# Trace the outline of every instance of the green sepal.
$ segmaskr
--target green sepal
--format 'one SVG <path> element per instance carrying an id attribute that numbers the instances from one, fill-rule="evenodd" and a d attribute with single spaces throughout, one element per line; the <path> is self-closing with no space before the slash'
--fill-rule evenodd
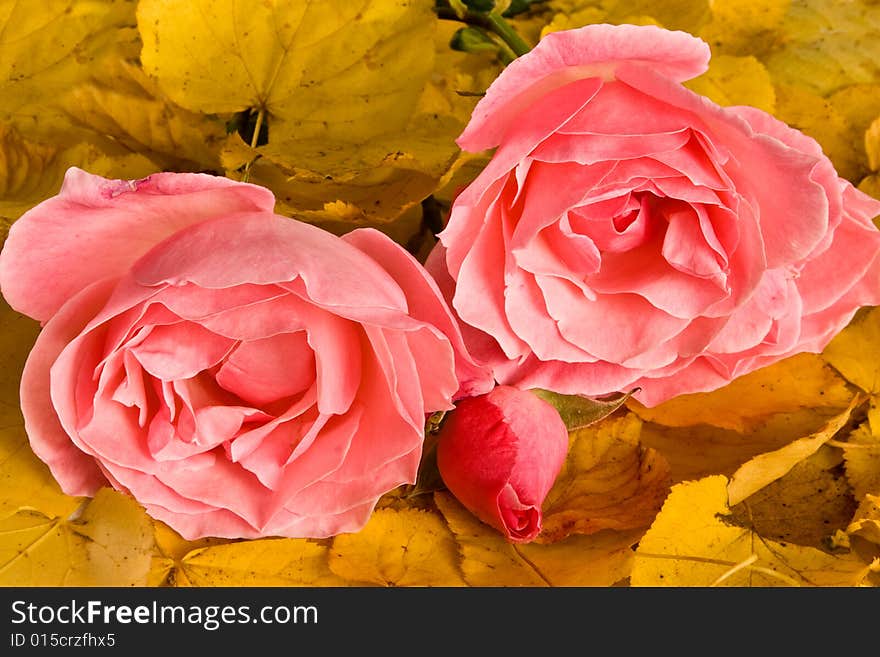
<path id="1" fill-rule="evenodd" d="M 446 415 L 446 411 L 438 411 L 427 419 L 425 427 L 425 437 L 416 483 L 405 488 L 405 497 L 413 497 L 447 489 L 437 466 L 437 447 L 439 436 L 439 432 Z"/>
<path id="2" fill-rule="evenodd" d="M 599 398 L 593 398 L 581 395 L 565 395 L 542 389 L 536 388 L 530 391 L 556 408 L 564 422 L 569 432 L 591 425 L 605 418 L 621 408 L 632 395 L 641 389 L 637 388 L 625 393 L 617 393 Z"/>
<path id="3" fill-rule="evenodd" d="M 450 47 L 454 50 L 473 53 L 478 52 L 497 52 L 499 49 L 499 44 L 489 37 L 483 29 L 471 26 L 466 26 L 457 30 L 452 37 L 449 43 Z"/>

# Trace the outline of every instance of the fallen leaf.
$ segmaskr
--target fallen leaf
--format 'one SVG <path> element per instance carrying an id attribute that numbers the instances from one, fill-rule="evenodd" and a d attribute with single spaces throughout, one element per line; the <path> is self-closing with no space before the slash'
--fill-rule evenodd
<path id="1" fill-rule="evenodd" d="M 856 0 L 845 2 L 837 0 L 793 0 L 779 31 L 778 46 L 764 60 L 775 82 L 798 85 L 821 96 L 825 96 L 851 84 L 876 82 L 880 75 L 880 41 L 876 38 L 880 25 L 880 16 L 871 0 Z"/>
<path id="2" fill-rule="evenodd" d="M 848 534 L 857 535 L 873 543 L 880 545 L 880 496 L 874 495 L 866 494 L 854 514 L 852 522 L 847 526 L 846 531 Z"/>
<path id="3" fill-rule="evenodd" d="M 642 532 L 605 530 L 588 536 L 575 535 L 557 543 L 547 545 L 510 543 L 497 531 L 481 522 L 447 493 L 435 493 L 435 501 L 449 525 L 460 547 L 462 561 L 461 568 L 468 585 L 482 587 L 609 586 L 628 577 L 633 557 L 632 547 L 638 540 Z"/>
<path id="4" fill-rule="evenodd" d="M 458 564 L 459 560 L 455 539 L 439 515 L 424 510 L 384 508 L 376 510 L 365 527 L 356 533 L 339 535 L 334 538 L 330 551 L 329 566 L 333 573 L 346 580 L 382 586 L 460 586 L 464 584 Z"/>
<path id="5" fill-rule="evenodd" d="M 20 376 L 28 353 L 39 331 L 39 323 L 14 311 L 4 300 L 0 298 L 0 519 L 25 509 L 43 514 L 49 518 L 66 517 L 80 505 L 81 499 L 64 495 L 45 464 L 34 455 L 25 432 L 19 401 Z"/>
<path id="6" fill-rule="evenodd" d="M 716 55 L 711 58 L 708 70 L 702 75 L 686 82 L 685 86 L 723 106 L 738 105 L 750 105 L 773 114 L 776 103 L 776 95 L 770 76 L 763 64 L 753 56 Z"/>
<path id="7" fill-rule="evenodd" d="M 543 504 L 543 528 L 536 541 L 542 543 L 556 542 L 574 533 L 589 534 L 605 529 L 634 529 L 647 527 L 658 512 L 669 490 L 669 467 L 659 452 L 641 446 L 639 440 L 642 423 L 633 413 L 620 417 L 614 417 L 572 432 L 567 458 Z"/>
<path id="8" fill-rule="evenodd" d="M 834 165 L 840 175 L 848 179 L 855 180 L 865 167 L 864 156 L 851 145 L 852 126 L 846 115 L 840 108 L 840 103 L 835 103 L 814 91 L 795 84 L 777 82 L 775 86 L 776 92 L 776 107 L 775 116 L 790 126 L 803 132 L 817 141 Z"/>
<path id="9" fill-rule="evenodd" d="M 180 557 L 179 553 L 173 557 L 174 565 L 173 583 L 179 586 L 248 586 L 252 587 L 311 586 L 340 586 L 346 583 L 331 572 L 327 565 L 328 547 L 323 543 L 305 539 L 280 538 L 237 541 L 197 548 Z"/>
<path id="10" fill-rule="evenodd" d="M 793 586 L 859 586 L 874 572 L 880 571 L 880 559 L 867 563 L 853 553 L 829 554 L 818 549 L 765 539 L 751 529 L 732 525 L 727 500 L 727 477 L 712 476 L 704 479 L 675 485 L 656 520 L 639 542 L 630 581 L 632 586 L 681 586 L 702 587 L 710 586 L 757 587 Z"/>
<path id="11" fill-rule="evenodd" d="M 841 409 L 807 409 L 786 413 L 769 414 L 746 430 L 736 431 L 703 424 L 690 427 L 669 427 L 649 422 L 643 424 L 641 439 L 643 445 L 658 450 L 669 463 L 672 480 L 676 482 L 701 478 L 714 474 L 730 476 L 744 463 L 756 455 L 778 449 L 793 441 L 820 430 Z"/>
<path id="12" fill-rule="evenodd" d="M 251 109 L 266 111 L 270 143 L 324 138 L 359 144 L 379 134 L 404 128 L 432 70 L 435 17 L 429 0 L 366 1 L 357 3 L 331 1 L 247 3 L 236 0 L 142 0 L 137 7 L 137 20 L 143 43 L 141 58 L 144 68 L 173 102 L 194 112 L 229 114 Z"/>
<path id="13" fill-rule="evenodd" d="M 845 381 L 816 354 L 803 353 L 788 358 L 740 377 L 716 391 L 681 395 L 652 408 L 646 408 L 631 398 L 626 405 L 644 420 L 672 427 L 683 427 L 705 424 L 741 432 L 758 427 L 769 415 L 808 409 L 844 409 L 854 396 Z"/>
<path id="14" fill-rule="evenodd" d="M 761 55 L 775 44 L 778 33 L 790 4 L 790 0 L 714 0 L 710 3 L 711 9 L 711 19 L 697 34 L 711 45 L 714 53 L 737 55 Z"/>
<path id="15" fill-rule="evenodd" d="M 68 517 L 51 517 L 37 511 L 23 510 L 0 521 L 0 586 L 142 586 L 146 584 L 153 544 L 151 523 L 143 510 L 132 498 L 103 487 L 91 501 L 85 502 L 82 512 Z"/>
<path id="16" fill-rule="evenodd" d="M 92 74 L 91 64 L 101 50 L 112 49 L 116 43 L 119 30 L 134 24 L 134 3 L 124 0 L 59 0 L 37 3 L 14 0 L 0 0 L 0 50 L 4 54 L 0 61 L 0 117 L 26 117 L 28 113 L 61 94 Z"/>
<path id="17" fill-rule="evenodd" d="M 793 466 L 815 453 L 819 448 L 830 440 L 847 424 L 854 409 L 866 400 L 865 395 L 856 395 L 845 411 L 834 417 L 820 431 L 795 441 L 777 450 L 757 455 L 740 467 L 732 476 L 728 488 L 729 504 L 736 505 L 765 486 L 787 474 Z"/>
<path id="18" fill-rule="evenodd" d="M 826 550 L 832 546 L 832 537 L 837 531 L 847 529 L 857 505 L 849 485 L 840 468 L 842 457 L 840 450 L 826 445 L 819 448 L 816 453 L 797 463 L 783 476 L 753 493 L 736 505 L 729 501 L 735 524 L 752 529 L 763 538 Z"/>
<path id="19" fill-rule="evenodd" d="M 880 307 L 865 309 L 857 314 L 847 327 L 836 336 L 823 351 L 822 357 L 848 380 L 866 392 L 880 394 Z"/>
<path id="20" fill-rule="evenodd" d="M 227 539 L 209 538 L 192 541 L 185 540 L 175 531 L 161 521 L 153 520 L 155 545 L 147 585 L 152 586 L 191 586 L 184 569 L 183 562 L 185 558 L 189 553 L 201 548 L 228 543 Z"/>
<path id="21" fill-rule="evenodd" d="M 880 437 L 869 423 L 863 423 L 852 432 L 846 441 L 838 444 L 843 450 L 846 474 L 848 479 L 854 490 L 857 499 L 863 499 L 867 494 L 880 495 Z"/>

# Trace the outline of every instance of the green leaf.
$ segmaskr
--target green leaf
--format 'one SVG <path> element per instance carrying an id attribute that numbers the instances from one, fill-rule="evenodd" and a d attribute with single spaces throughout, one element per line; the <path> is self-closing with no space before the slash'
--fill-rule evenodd
<path id="1" fill-rule="evenodd" d="M 533 393 L 556 408 L 563 420 L 569 432 L 588 426 L 610 415 L 620 408 L 639 388 L 634 389 L 626 393 L 618 393 L 602 398 L 592 398 L 580 395 L 565 395 L 542 389 L 532 389 Z"/>

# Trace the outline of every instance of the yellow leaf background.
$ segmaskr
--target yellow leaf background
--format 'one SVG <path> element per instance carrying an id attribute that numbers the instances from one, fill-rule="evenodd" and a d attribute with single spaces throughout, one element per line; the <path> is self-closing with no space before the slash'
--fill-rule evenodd
<path id="1" fill-rule="evenodd" d="M 164 524 L 150 519 L 132 499 L 105 488 L 91 500 L 65 496 L 28 445 L 17 400 L 22 365 L 40 327 L 0 302 L 0 585 L 256 586 L 877 586 L 880 573 L 880 309 L 864 309 L 821 355 L 801 354 L 743 377 L 713 393 L 685 395 L 650 410 L 633 401 L 598 424 L 571 433 L 568 459 L 544 506 L 545 528 L 534 544 L 514 545 L 470 514 L 448 493 L 407 497 L 399 490 L 386 495 L 363 531 L 323 540 L 287 539 L 185 541 Z M 365 225 L 378 227 L 422 258 L 434 241 L 429 227 L 486 162 L 486 154 L 461 154 L 454 143 L 478 98 L 504 66 L 494 52 L 462 53 L 448 48 L 458 23 L 436 19 L 432 0 L 265 0 L 48 0 L 38 3 L 0 0 L 0 236 L 27 208 L 56 193 L 65 170 L 72 164 L 109 177 L 136 178 L 158 171 L 204 171 L 266 185 L 277 195 L 278 211 L 341 233 Z M 532 45 L 544 34 L 596 22 L 654 24 L 702 36 L 714 51 L 709 71 L 687 85 L 723 105 L 748 104 L 766 110 L 818 140 L 841 174 L 868 193 L 880 197 L 880 8 L 870 0 L 545 0 L 509 22 Z"/>

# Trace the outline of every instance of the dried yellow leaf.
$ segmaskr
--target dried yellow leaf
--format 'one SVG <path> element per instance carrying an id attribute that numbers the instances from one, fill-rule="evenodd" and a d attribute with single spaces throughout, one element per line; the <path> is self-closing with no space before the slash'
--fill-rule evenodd
<path id="1" fill-rule="evenodd" d="M 795 441 L 777 450 L 758 455 L 741 466 L 731 477 L 728 488 L 729 501 L 730 505 L 736 505 L 762 488 L 785 475 L 797 464 L 813 454 L 847 424 L 854 408 L 866 401 L 865 395 L 857 395 L 846 409 L 827 423 L 820 431 Z"/>
<path id="2" fill-rule="evenodd" d="M 340 586 L 346 583 L 331 572 L 327 564 L 328 550 L 326 545 L 307 539 L 282 539 L 278 538 L 230 542 L 193 549 L 184 556 L 175 558 L 174 583 L 179 586 Z"/>
<path id="3" fill-rule="evenodd" d="M 713 0 L 711 4 L 711 20 L 697 33 L 712 46 L 713 52 L 721 54 L 744 55 L 754 55 L 762 53 L 773 45 L 777 37 L 777 33 L 789 8 L 790 0 Z"/>
<path id="4" fill-rule="evenodd" d="M 880 116 L 869 125 L 864 136 L 864 146 L 868 160 L 869 167 L 872 171 L 876 171 L 880 170 Z"/>
<path id="5" fill-rule="evenodd" d="M 175 531 L 161 521 L 154 520 L 154 535 L 155 543 L 147 585 L 152 586 L 172 585 L 179 586 L 191 586 L 192 584 L 187 578 L 183 565 L 183 561 L 188 554 L 198 549 L 228 543 L 227 539 L 209 538 L 192 541 L 185 540 Z"/>
<path id="6" fill-rule="evenodd" d="M 826 445 L 821 447 L 815 454 L 794 465 L 788 473 L 757 491 L 731 509 L 736 525 L 749 527 L 764 538 L 827 550 L 833 546 L 836 532 L 846 529 L 857 506 L 850 487 L 839 467 L 842 460 L 840 450 Z"/>
<path id="7" fill-rule="evenodd" d="M 868 393 L 880 394 L 880 308 L 869 308 L 858 313 L 848 326 L 832 340 L 822 353 L 822 357 L 848 380 Z"/>
<path id="8" fill-rule="evenodd" d="M 429 0 L 367 0 L 355 3 L 338 0 L 287 2 L 273 0 L 257 3 L 235 0 L 141 0 L 136 14 L 143 43 L 141 59 L 145 70 L 156 78 L 163 91 L 177 104 L 192 111 L 225 114 L 253 108 L 267 112 L 271 141 L 326 138 L 356 143 L 405 126 L 433 67 L 433 32 L 436 22 Z"/>
<path id="9" fill-rule="evenodd" d="M 645 408 L 633 400 L 627 402 L 630 408 L 645 420 L 672 427 L 684 427 L 704 424 L 742 432 L 759 426 L 769 415 L 797 411 L 803 409 L 844 409 L 854 396 L 843 380 L 816 355 L 805 353 L 791 357 L 738 378 L 714 392 L 681 395 L 653 408 Z"/>
<path id="10" fill-rule="evenodd" d="M 741 432 L 702 424 L 690 427 L 669 427 L 649 422 L 642 425 L 641 444 L 658 450 L 670 465 L 672 480 L 676 482 L 701 478 L 714 474 L 730 476 L 744 463 L 756 455 L 777 449 L 793 441 L 817 431 L 840 410 L 821 408 L 767 415 L 748 429 Z"/>
<path id="11" fill-rule="evenodd" d="M 819 95 L 824 96 L 850 84 L 876 82 L 880 75 L 880 40 L 876 37 L 880 26 L 880 14 L 871 0 L 855 0 L 844 2 L 837 0 L 793 0 L 779 31 L 778 46 L 764 60 L 776 82 L 800 86 Z"/>
<path id="12" fill-rule="evenodd" d="M 775 92 L 770 76 L 763 64 L 753 56 L 716 55 L 710 60 L 709 69 L 702 75 L 684 84 L 693 91 L 703 95 L 723 106 L 736 105 L 750 105 L 770 113 L 774 113 L 776 101 Z"/>
<path id="13" fill-rule="evenodd" d="M 215 170 L 220 168 L 219 149 L 226 137 L 225 124 L 218 119 L 185 110 L 171 103 L 135 62 L 120 58 L 103 66 L 101 77 L 78 85 L 58 101 L 69 123 L 114 140 L 132 151 L 153 159 L 163 170 Z"/>
<path id="14" fill-rule="evenodd" d="M 761 587 L 784 586 L 860 586 L 878 566 L 878 560 L 867 563 L 854 553 L 830 554 L 817 549 L 765 539 L 750 529 L 727 524 L 731 520 L 727 500 L 727 477 L 713 476 L 697 481 L 681 483 L 675 486 L 655 522 L 639 542 L 630 581 L 632 586 L 746 586 Z"/>
<path id="15" fill-rule="evenodd" d="M 880 434 L 867 423 L 863 423 L 851 433 L 848 440 L 840 445 L 843 449 L 846 473 L 857 499 L 861 499 L 868 495 L 880 495 Z"/>
<path id="16" fill-rule="evenodd" d="M 840 104 L 833 104 L 831 100 L 823 97 L 816 92 L 798 85 L 776 82 L 776 116 L 791 126 L 800 130 L 817 141 L 825 153 L 831 160 L 840 175 L 848 179 L 855 180 L 864 167 L 864 156 L 853 148 L 851 141 L 851 126 L 846 116 L 840 109 Z"/>
<path id="17" fill-rule="evenodd" d="M 852 521 L 846 529 L 847 533 L 859 536 L 873 543 L 880 545 L 880 495 L 872 495 L 865 495 L 855 513 Z"/>
<path id="18" fill-rule="evenodd" d="M 0 586 L 142 586 L 146 584 L 151 558 L 153 540 L 151 522 L 141 507 L 132 499 L 105 487 L 97 493 L 94 499 L 86 503 L 81 514 L 75 514 L 67 518 L 51 517 L 36 511 L 24 510 L 0 521 Z"/>
<path id="19" fill-rule="evenodd" d="M 543 530 L 536 540 L 542 543 L 556 542 L 572 534 L 589 534 L 605 529 L 634 529 L 647 527 L 658 512 L 669 490 L 669 466 L 658 452 L 641 446 L 639 440 L 642 422 L 632 413 L 623 416 L 611 418 L 570 433 L 570 446 L 566 460 L 543 504 Z"/>
<path id="20" fill-rule="evenodd" d="M 462 559 L 461 567 L 468 585 L 485 587 L 546 586 L 609 586 L 628 577 L 633 557 L 632 547 L 638 540 L 642 532 L 605 530 L 588 536 L 576 535 L 559 542 L 547 545 L 510 543 L 497 531 L 481 522 L 447 493 L 437 493 L 434 498 L 459 543 Z"/>
<path id="21" fill-rule="evenodd" d="M 664 2 L 656 2 L 656 0 L 610 0 L 602 4 L 608 9 L 607 21 L 612 23 L 627 22 L 633 22 L 633 16 L 644 16 L 649 17 L 667 29 L 682 30 L 695 34 L 710 17 L 710 7 L 717 4 L 718 0 L 668 0 Z"/>
<path id="22" fill-rule="evenodd" d="M 338 535 L 333 540 L 329 561 L 330 569 L 338 576 L 348 581 L 384 586 L 464 586 L 460 570 L 457 546 L 453 535 L 438 514 L 412 508 L 385 508 L 374 511 L 368 524 L 357 533 Z"/>
<path id="23" fill-rule="evenodd" d="M 134 4 L 125 0 L 56 0 L 38 3 L 15 0 L 0 0 L 0 91 L 0 118 L 30 113 L 29 105 L 45 103 L 92 74 L 92 66 L 82 64 L 93 60 L 98 51 L 115 46 L 119 29 L 134 23 Z"/>
<path id="24" fill-rule="evenodd" d="M 12 310 L 4 300 L 0 298 L 0 519 L 23 509 L 28 509 L 45 515 L 49 518 L 66 517 L 78 507 L 81 500 L 63 494 L 45 464 L 35 456 L 31 449 L 25 432 L 19 404 L 19 381 L 26 357 L 39 331 L 38 323 Z"/>

